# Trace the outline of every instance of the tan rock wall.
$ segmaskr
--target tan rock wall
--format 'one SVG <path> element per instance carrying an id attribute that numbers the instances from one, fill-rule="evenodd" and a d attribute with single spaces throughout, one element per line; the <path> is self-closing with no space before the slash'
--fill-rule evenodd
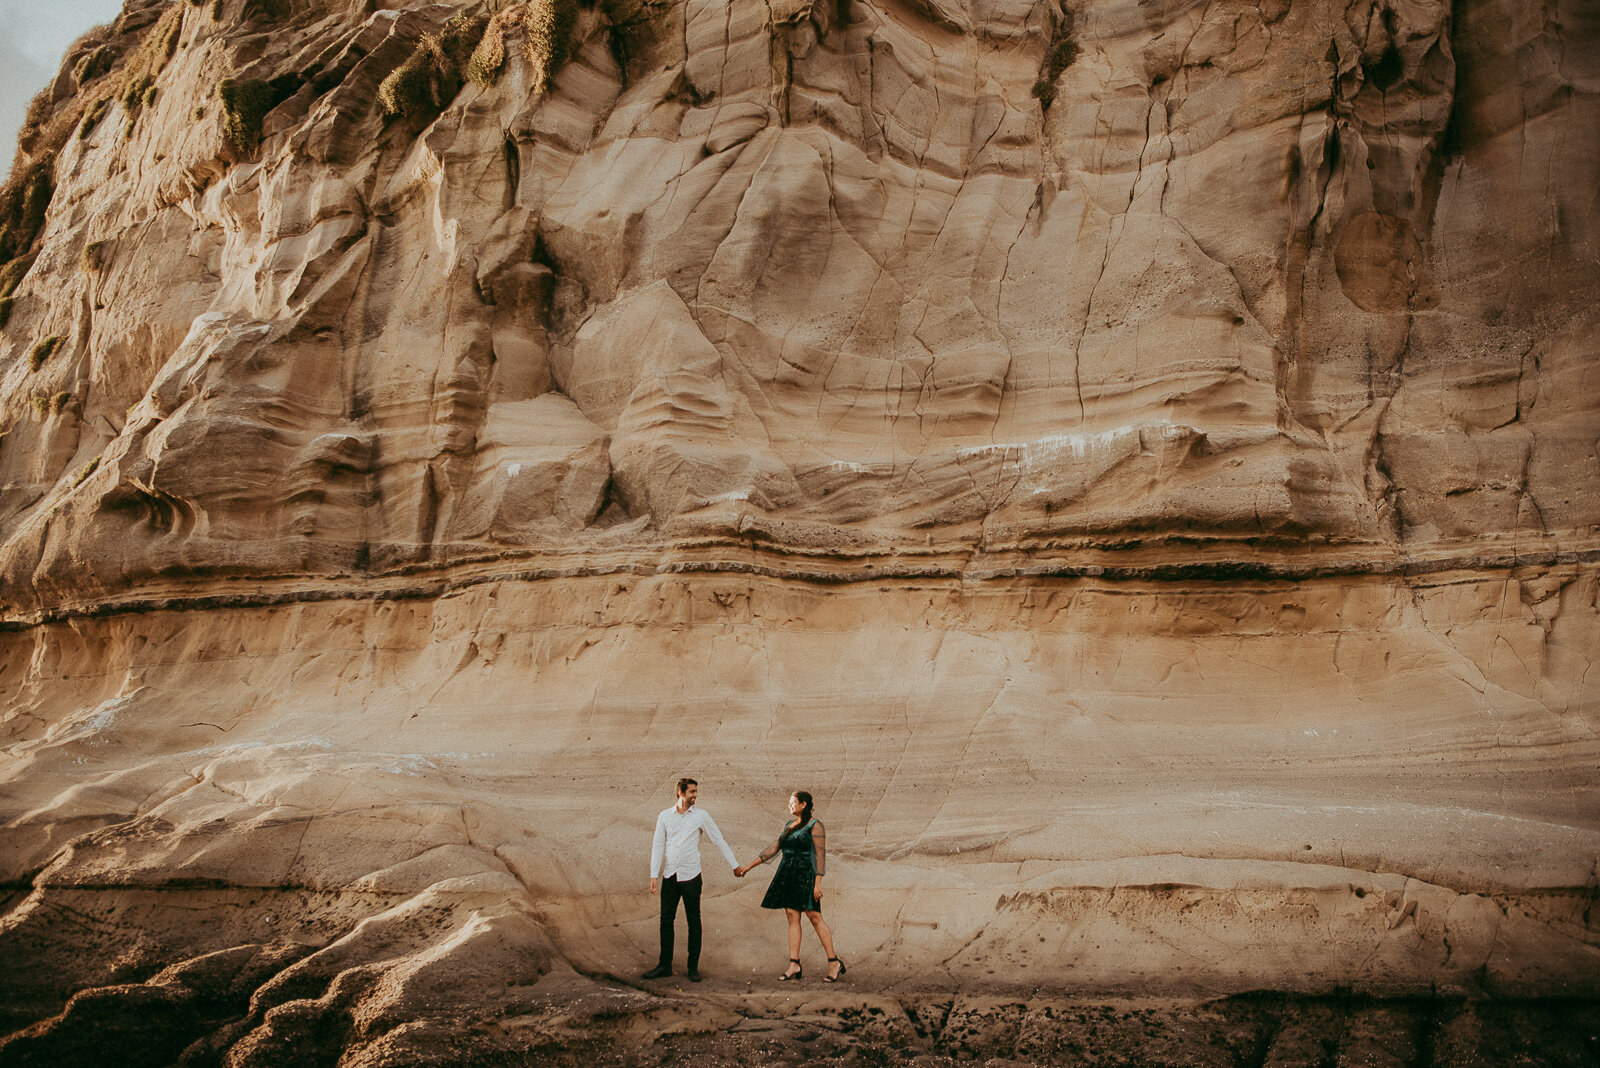
<path id="1" fill-rule="evenodd" d="M 5 639 L 5 702 L 14 709 L 7 877 L 35 884 L 7 921 L 12 949 L 63 904 L 106 893 L 259 890 L 269 911 L 286 894 L 333 895 L 350 916 L 433 888 L 536 917 L 563 957 L 584 972 L 626 973 L 652 952 L 654 900 L 643 892 L 649 830 L 677 775 L 691 773 L 743 859 L 774 835 L 788 790 L 811 789 L 829 829 L 832 922 L 852 958 L 890 977 L 938 972 L 969 980 L 1170 994 L 1258 989 L 1592 993 L 1594 943 L 1587 916 L 1598 839 L 1593 825 L 1595 578 L 1591 568 L 1517 575 L 1452 573 L 1427 580 L 1237 584 L 871 582 L 839 589 L 768 578 L 659 575 L 484 584 L 434 598 L 148 613 L 40 628 Z M 781 925 L 756 907 L 763 869 L 742 885 L 708 862 L 716 967 L 742 972 L 771 958 Z M 236 942 L 273 933 L 246 907 L 224 928 Z"/>

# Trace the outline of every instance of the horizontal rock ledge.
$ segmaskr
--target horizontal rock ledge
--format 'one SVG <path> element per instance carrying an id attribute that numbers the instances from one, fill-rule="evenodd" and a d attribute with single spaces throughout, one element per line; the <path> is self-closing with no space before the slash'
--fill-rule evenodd
<path id="1" fill-rule="evenodd" d="M 359 575 L 173 580 L 141 584 L 138 596 L 111 597 L 0 616 L 0 634 L 78 619 L 167 611 L 191 612 L 337 601 L 391 601 L 435 598 L 478 586 L 617 576 L 642 577 L 673 574 L 738 575 L 828 585 L 910 581 L 955 581 L 964 584 L 1008 584 L 1080 579 L 1178 584 L 1296 582 L 1336 579 L 1436 577 L 1450 573 L 1489 575 L 1527 568 L 1546 569 L 1600 563 L 1600 547 L 1498 552 L 1412 554 L 1338 558 L 1294 554 L 1116 563 L 1134 554 L 1117 553 L 1092 556 L 1089 560 L 1040 560 L 1035 556 L 942 553 L 846 556 L 826 553 L 804 558 L 746 548 L 741 560 L 718 556 L 715 548 L 678 553 L 663 561 L 659 553 L 496 554 L 485 559 Z M 541 566 L 513 566 L 528 559 L 561 560 Z M 188 592 L 220 585 L 228 592 Z"/>

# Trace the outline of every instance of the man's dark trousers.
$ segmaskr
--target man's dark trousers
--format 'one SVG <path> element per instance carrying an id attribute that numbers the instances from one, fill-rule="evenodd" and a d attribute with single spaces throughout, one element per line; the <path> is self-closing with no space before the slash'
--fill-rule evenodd
<path id="1" fill-rule="evenodd" d="M 659 967 L 670 971 L 674 953 L 674 931 L 678 902 L 682 900 L 688 928 L 688 971 L 697 972 L 702 940 L 700 905 L 702 875 L 681 882 L 676 876 L 668 876 L 663 880 L 661 890 L 660 947 Z"/>

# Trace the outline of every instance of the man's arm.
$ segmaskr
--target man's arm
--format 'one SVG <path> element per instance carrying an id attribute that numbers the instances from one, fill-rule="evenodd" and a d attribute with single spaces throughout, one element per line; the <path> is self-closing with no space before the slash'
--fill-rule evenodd
<path id="1" fill-rule="evenodd" d="M 658 892 L 659 879 L 664 861 L 666 838 L 665 813 L 658 815 L 653 838 L 650 869 L 650 890 L 653 894 Z"/>
<path id="2" fill-rule="evenodd" d="M 710 815 L 702 810 L 703 824 L 702 829 L 717 847 L 733 869 L 739 869 L 739 864 L 733 852 Z"/>

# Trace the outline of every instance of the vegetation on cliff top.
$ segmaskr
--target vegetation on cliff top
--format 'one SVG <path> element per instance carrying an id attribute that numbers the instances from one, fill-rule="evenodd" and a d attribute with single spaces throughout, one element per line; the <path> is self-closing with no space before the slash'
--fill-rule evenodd
<path id="1" fill-rule="evenodd" d="M 531 69 L 530 92 L 537 96 L 544 91 L 551 76 L 568 60 L 578 9 L 578 0 L 527 0 L 509 5 L 492 16 L 462 12 L 451 18 L 438 34 L 425 34 L 409 58 L 384 79 L 379 89 L 379 101 L 386 115 L 420 119 L 445 107 L 466 80 L 486 89 L 496 84 L 507 59 L 507 35 L 521 34 L 523 54 Z"/>
<path id="2" fill-rule="evenodd" d="M 141 106 L 153 101 L 152 91 L 155 79 L 176 50 L 182 25 L 183 5 L 172 4 L 161 16 L 129 57 L 123 68 L 118 96 L 126 110 L 131 113 Z"/>
<path id="3" fill-rule="evenodd" d="M 418 118 L 442 109 L 461 87 L 463 72 L 489 21 L 485 16 L 462 13 L 450 18 L 438 34 L 424 34 L 410 57 L 386 77 L 379 87 L 379 102 L 386 115 Z"/>
<path id="4" fill-rule="evenodd" d="M 53 174 L 47 163 L 37 163 L 25 168 L 0 190 L 0 261 L 7 261 L 7 266 L 0 274 L 0 295 L 6 295 L 13 291 L 31 262 L 22 265 L 20 274 L 10 269 L 30 251 L 43 224 L 54 189 Z"/>
<path id="5" fill-rule="evenodd" d="M 564 64 L 569 55 L 572 30 L 576 22 L 577 6 L 575 0 L 530 0 L 507 7 L 489 21 L 482 38 L 467 65 L 467 75 L 475 83 L 485 88 L 492 86 L 498 78 L 506 57 L 505 36 L 508 30 L 520 30 L 523 38 L 523 53 L 532 70 L 531 89 L 534 94 L 541 93 L 547 85 L 549 77 Z"/>
<path id="6" fill-rule="evenodd" d="M 67 53 L 72 57 L 73 91 L 62 98 L 52 84 L 33 98 L 18 138 L 18 152 L 10 177 L 0 189 L 0 274 L 0 298 L 9 298 L 33 263 L 33 252 L 55 191 L 53 168 L 57 154 L 68 144 L 75 130 L 80 139 L 86 139 L 114 101 L 121 101 L 131 114 L 155 101 L 154 80 L 176 50 L 183 17 L 183 5 L 171 4 L 158 16 L 139 22 L 125 13 L 114 27 L 97 27 L 78 39 Z M 0 314 L 8 320 L 11 306 L 7 304 Z M 125 54 L 120 72 L 114 71 Z"/>

